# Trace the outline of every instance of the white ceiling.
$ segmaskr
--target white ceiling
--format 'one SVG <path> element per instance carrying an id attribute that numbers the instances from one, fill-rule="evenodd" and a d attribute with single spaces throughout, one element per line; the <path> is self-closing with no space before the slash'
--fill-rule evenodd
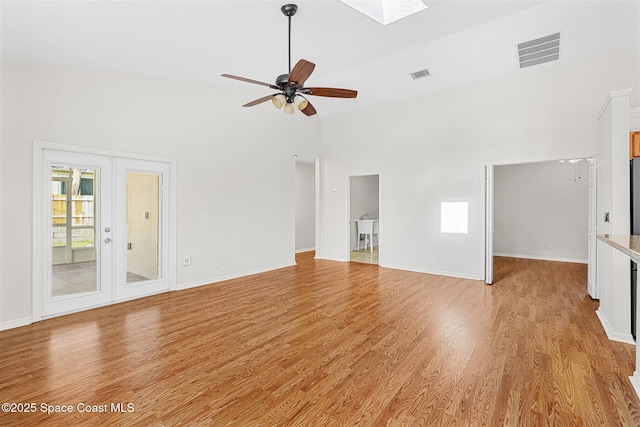
<path id="1" fill-rule="evenodd" d="M 640 45 L 640 1 L 620 1 L 424 0 L 429 9 L 384 26 L 336 0 L 313 1 L 297 0 L 299 8 L 292 21 L 292 62 L 304 57 L 317 65 L 306 86 L 344 87 L 360 91 L 357 100 L 312 97 L 312 102 L 321 116 L 430 92 L 519 71 L 516 48 L 518 43 L 560 31 L 562 35 L 561 60 L 569 60 L 604 51 Z M 271 89 L 219 77 L 223 72 L 272 83 L 277 75 L 287 72 L 287 19 L 279 9 L 286 1 L 3 1 L 1 5 L 1 57 L 5 59 L 105 70 L 239 87 L 246 86 L 232 102 L 239 105 L 268 94 Z M 432 76 L 414 81 L 409 73 L 428 68 Z"/>

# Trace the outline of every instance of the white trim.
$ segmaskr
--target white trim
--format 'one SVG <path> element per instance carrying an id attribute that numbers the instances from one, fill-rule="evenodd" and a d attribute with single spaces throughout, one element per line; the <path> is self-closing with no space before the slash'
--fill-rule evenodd
<path id="1" fill-rule="evenodd" d="M 179 291 L 202 286 L 213 284 L 230 280 L 251 276 L 257 274 L 269 272 L 287 267 L 296 266 L 295 262 L 291 263 L 286 263 L 278 264 L 262 268 L 255 269 L 234 274 L 226 274 L 213 278 L 184 283 L 180 284 L 178 289 Z"/>
<path id="2" fill-rule="evenodd" d="M 346 235 L 344 250 L 344 254 L 343 255 L 345 260 L 350 260 L 350 254 L 352 246 L 351 241 L 351 222 L 350 218 L 351 212 L 351 175 L 346 175 L 345 193 L 346 197 L 345 210 L 346 211 L 345 216 L 345 230 L 343 235 Z"/>
<path id="3" fill-rule="evenodd" d="M 176 159 L 170 158 L 141 154 L 95 148 L 90 147 L 66 144 L 36 140 L 33 140 L 34 148 L 38 146 L 40 150 L 49 149 L 59 151 L 68 151 L 78 153 L 107 156 L 105 157 L 116 157 L 140 160 L 144 160 L 168 163 L 175 163 Z"/>
<path id="4" fill-rule="evenodd" d="M 578 259 L 557 257 L 545 256 L 541 256 L 522 254 L 498 253 L 494 252 L 494 256 L 508 257 L 513 258 L 527 259 L 548 261 L 573 263 L 588 264 L 588 259 Z"/>
<path id="5" fill-rule="evenodd" d="M 42 315 L 43 309 L 42 302 L 43 298 L 44 272 L 41 262 L 45 257 L 43 248 L 40 241 L 40 236 L 45 228 L 41 215 L 35 215 L 36 212 L 43 212 L 44 206 L 42 200 L 42 184 L 43 174 L 42 169 L 44 145 L 38 141 L 34 141 L 32 157 L 33 161 L 32 166 L 33 181 L 32 186 L 32 284 L 32 322 L 37 322 L 42 320 Z"/>
<path id="6" fill-rule="evenodd" d="M 493 258 L 494 254 L 494 184 L 494 173 L 495 165 L 485 165 L 482 174 L 485 180 L 484 185 L 484 227 L 480 227 L 485 230 L 484 237 L 484 279 L 486 284 L 493 284 L 494 268 Z"/>
<path id="7" fill-rule="evenodd" d="M 413 272 L 426 274 L 458 278 L 462 279 L 475 280 L 485 280 L 481 275 L 473 274 L 462 274 L 457 272 L 453 272 L 441 270 L 435 270 L 418 268 L 400 265 L 392 264 L 384 264 L 379 267 Z"/>
<path id="8" fill-rule="evenodd" d="M 627 96 L 631 94 L 632 90 L 631 88 L 627 88 L 625 89 L 610 91 L 606 98 L 597 115 L 597 119 L 599 120 L 609 104 L 612 98 L 623 96 Z"/>
<path id="9" fill-rule="evenodd" d="M 351 260 L 349 259 L 344 259 L 336 257 L 330 257 L 324 256 L 321 258 L 317 258 L 320 259 L 337 262 L 348 262 Z"/>
<path id="10" fill-rule="evenodd" d="M 629 378 L 636 393 L 639 398 L 640 398 L 640 373 L 636 370 L 633 375 L 629 377 Z"/>
<path id="11" fill-rule="evenodd" d="M 314 177 L 315 179 L 314 183 L 315 195 L 315 243 L 315 254 L 314 258 L 318 259 L 321 248 L 321 185 L 320 162 L 320 156 L 316 156 L 315 159 Z"/>
<path id="12" fill-rule="evenodd" d="M 522 159 L 524 158 L 495 162 L 497 161 L 485 163 L 484 165 L 502 166 L 525 165 L 539 163 L 549 162 L 553 162 L 561 160 L 574 159 L 581 159 L 594 158 L 599 155 L 596 153 L 585 153 L 581 154 L 576 154 L 560 155 L 549 157 L 542 157 L 527 159 Z"/>
<path id="13" fill-rule="evenodd" d="M 635 347 L 635 342 L 631 334 L 613 332 L 613 331 L 604 311 L 599 308 L 596 312 L 599 319 L 608 338 L 613 341 L 621 342 L 634 345 Z"/>
<path id="14" fill-rule="evenodd" d="M 305 248 L 296 250 L 295 253 L 297 254 L 311 251 L 315 251 L 315 247 L 308 247 L 310 248 Z"/>
<path id="15" fill-rule="evenodd" d="M 0 323 L 0 331 L 17 328 L 31 324 L 33 321 L 32 317 L 22 317 L 24 318 L 15 319 L 7 321 L 1 322 Z"/>

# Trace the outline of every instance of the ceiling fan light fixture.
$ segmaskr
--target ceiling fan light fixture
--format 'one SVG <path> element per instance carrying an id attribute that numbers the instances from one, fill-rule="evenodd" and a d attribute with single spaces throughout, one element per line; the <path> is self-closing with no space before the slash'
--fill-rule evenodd
<path id="1" fill-rule="evenodd" d="M 285 114 L 293 114 L 295 110 L 293 103 L 289 102 L 287 102 L 284 106 L 284 110 L 283 110 Z"/>
<path id="2" fill-rule="evenodd" d="M 305 109 L 306 108 L 308 104 L 308 100 L 307 100 L 303 97 L 301 95 L 297 95 L 296 97 L 295 95 L 294 102 L 295 106 L 301 111 Z"/>
<path id="3" fill-rule="evenodd" d="M 283 94 L 279 94 L 272 97 L 272 104 L 273 104 L 275 108 L 279 109 L 283 107 L 283 106 L 286 102 L 286 99 L 284 95 Z"/>
<path id="4" fill-rule="evenodd" d="M 297 12 L 297 6 L 293 4 L 286 4 L 281 7 L 282 12 L 288 19 L 288 40 L 289 44 L 288 55 L 289 62 L 288 73 L 277 76 L 275 84 L 268 83 L 229 74 L 222 74 L 223 77 L 268 87 L 277 91 L 272 95 L 267 95 L 243 105 L 243 107 L 251 107 L 271 100 L 274 107 L 278 109 L 283 108 L 284 113 L 293 114 L 296 108 L 306 116 L 314 116 L 317 112 L 313 106 L 302 94 L 338 98 L 354 98 L 358 95 L 356 90 L 333 88 L 306 88 L 304 84 L 315 68 L 315 64 L 304 59 L 300 59 L 292 69 L 291 64 L 291 17 Z M 409 1 L 407 0 L 383 0 L 387 1 Z"/>

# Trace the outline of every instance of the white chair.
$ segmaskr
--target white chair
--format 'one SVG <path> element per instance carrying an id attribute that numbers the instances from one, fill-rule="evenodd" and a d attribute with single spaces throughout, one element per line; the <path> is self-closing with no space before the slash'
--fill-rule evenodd
<path id="1" fill-rule="evenodd" d="M 359 250 L 359 246 L 360 240 L 361 235 L 364 235 L 364 249 L 367 250 L 367 243 L 370 242 L 370 251 L 373 252 L 373 226 L 374 220 L 356 220 L 358 236 L 357 246 L 357 250 Z"/>

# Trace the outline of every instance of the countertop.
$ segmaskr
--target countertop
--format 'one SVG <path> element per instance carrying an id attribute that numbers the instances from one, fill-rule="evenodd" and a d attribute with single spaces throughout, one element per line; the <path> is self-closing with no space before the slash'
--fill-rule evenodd
<path id="1" fill-rule="evenodd" d="M 636 235 L 615 235 L 604 234 L 598 235 L 598 239 L 611 246 L 628 255 L 636 262 L 640 263 L 640 236 Z"/>

